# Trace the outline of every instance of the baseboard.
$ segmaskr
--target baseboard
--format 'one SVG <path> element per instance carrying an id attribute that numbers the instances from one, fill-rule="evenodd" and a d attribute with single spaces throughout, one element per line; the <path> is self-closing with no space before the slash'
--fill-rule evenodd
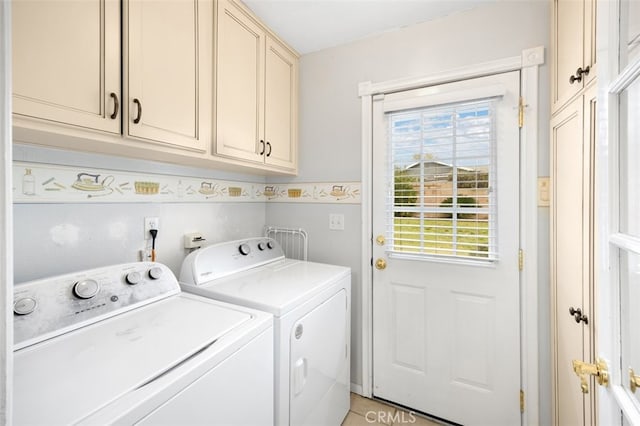
<path id="1" fill-rule="evenodd" d="M 363 390 L 362 385 L 353 383 L 351 383 L 350 386 L 351 392 L 361 395 L 363 395 Z"/>

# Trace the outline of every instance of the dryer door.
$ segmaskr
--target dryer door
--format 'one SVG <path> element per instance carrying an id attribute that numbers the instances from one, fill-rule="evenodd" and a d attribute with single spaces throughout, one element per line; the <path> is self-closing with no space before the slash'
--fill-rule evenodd
<path id="1" fill-rule="evenodd" d="M 317 424 L 341 424 L 349 409 L 349 390 L 350 384 L 349 369 L 350 365 L 349 346 L 349 313 L 347 292 L 342 289 L 299 320 L 294 324 L 290 337 L 290 425 Z"/>

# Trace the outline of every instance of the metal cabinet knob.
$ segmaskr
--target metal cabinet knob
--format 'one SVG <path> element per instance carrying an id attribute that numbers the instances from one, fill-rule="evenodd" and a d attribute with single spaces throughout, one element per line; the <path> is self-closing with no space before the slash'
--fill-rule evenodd
<path id="1" fill-rule="evenodd" d="M 582 314 L 581 308 L 577 308 L 570 307 L 569 310 L 570 315 L 574 317 L 576 323 L 585 322 L 583 323 L 588 324 L 588 317 Z"/>

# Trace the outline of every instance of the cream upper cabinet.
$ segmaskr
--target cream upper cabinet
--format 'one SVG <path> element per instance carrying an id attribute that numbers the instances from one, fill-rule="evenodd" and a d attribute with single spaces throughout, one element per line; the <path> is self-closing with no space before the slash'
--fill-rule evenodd
<path id="1" fill-rule="evenodd" d="M 553 110 L 556 111 L 581 91 L 596 76 L 596 47 L 595 42 L 596 0 L 554 0 L 553 5 L 552 40 L 553 44 L 552 75 L 552 102 Z"/>
<path id="2" fill-rule="evenodd" d="M 292 52 L 267 35 L 266 43 L 265 92 L 265 140 L 266 146 L 265 159 L 266 163 L 285 168 L 296 168 L 297 128 L 297 58 Z"/>
<path id="3" fill-rule="evenodd" d="M 214 151 L 215 155 L 256 164 L 268 169 L 296 171 L 297 122 L 297 73 L 298 59 L 296 54 L 274 39 L 260 23 L 252 17 L 248 11 L 233 1 L 222 0 L 218 2 L 216 33 L 215 136 Z"/>
<path id="4" fill-rule="evenodd" d="M 215 109 L 216 122 L 215 153 L 227 157 L 262 163 L 265 147 L 264 138 L 264 44 L 266 35 L 264 29 L 248 16 L 235 4 L 225 0 L 217 2 L 216 66 Z"/>
<path id="5" fill-rule="evenodd" d="M 36 0 L 14 0 L 12 4 L 13 68 L 13 111 L 16 116 L 38 118 L 53 122 L 116 133 L 121 133 L 121 95 L 120 2 L 113 0 L 60 0 L 56 1 Z"/>
<path id="6" fill-rule="evenodd" d="M 210 134 L 212 49 L 212 32 L 213 6 L 210 0 L 166 0 L 160 1 L 130 0 L 124 3 L 127 7 L 125 21 L 127 26 L 126 37 L 127 55 L 125 79 L 127 100 L 126 131 L 129 136 L 189 149 L 205 151 L 211 139 Z"/>

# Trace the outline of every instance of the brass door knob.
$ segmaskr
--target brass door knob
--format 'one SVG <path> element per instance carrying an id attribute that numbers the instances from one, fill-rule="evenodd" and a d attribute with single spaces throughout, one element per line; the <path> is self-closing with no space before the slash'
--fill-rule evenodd
<path id="1" fill-rule="evenodd" d="M 375 267 L 380 270 L 382 270 L 386 268 L 387 264 L 385 260 L 381 258 L 378 258 L 375 263 Z"/>
<path id="2" fill-rule="evenodd" d="M 630 368 L 629 370 L 630 376 L 630 389 L 634 394 L 638 388 L 639 386 L 640 388 L 640 376 L 635 374 L 634 370 Z"/>

